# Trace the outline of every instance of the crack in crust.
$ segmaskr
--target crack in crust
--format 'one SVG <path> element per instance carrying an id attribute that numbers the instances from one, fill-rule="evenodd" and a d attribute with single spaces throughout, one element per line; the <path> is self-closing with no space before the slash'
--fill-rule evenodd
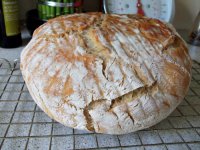
<path id="1" fill-rule="evenodd" d="M 154 82 L 151 86 L 147 87 L 142 87 L 128 93 L 113 100 L 112 100 L 109 110 L 108 108 L 108 112 L 110 112 L 116 116 L 118 118 L 117 114 L 113 111 L 113 107 L 114 108 L 117 106 L 123 105 L 128 103 L 129 102 L 133 101 L 137 98 L 139 99 L 140 97 L 149 93 L 153 93 L 157 91 L 158 90 L 158 86 L 157 82 Z M 102 102 L 108 101 L 109 100 L 105 100 L 101 99 L 103 100 L 98 100 L 90 102 L 84 109 L 84 115 L 86 119 L 87 124 L 86 126 L 89 131 L 95 131 L 94 127 L 93 120 L 89 112 L 91 110 L 92 110 L 102 104 Z M 128 111 L 128 108 L 126 112 L 134 124 L 134 119 L 129 110 Z M 121 125 L 119 123 L 119 127 L 122 129 Z"/>
<path id="2" fill-rule="evenodd" d="M 86 128 L 90 131 L 95 131 L 92 119 L 91 115 L 89 114 L 89 110 L 87 109 L 91 106 L 87 106 L 85 107 L 83 112 L 86 120 Z"/>
<path id="3" fill-rule="evenodd" d="M 83 112 L 86 120 L 86 124 L 87 122 L 86 126 L 89 131 L 95 131 L 92 118 L 89 112 L 91 110 L 95 107 L 99 105 L 97 104 L 102 104 L 100 103 L 107 101 L 105 100 L 96 100 L 94 101 L 95 100 L 92 101 L 85 107 Z"/>
<path id="4" fill-rule="evenodd" d="M 128 108 L 127 107 L 127 111 L 126 112 L 130 118 L 132 121 L 134 125 L 135 121 Z"/>
<path id="5" fill-rule="evenodd" d="M 133 101 L 137 98 L 138 98 L 138 99 L 144 95 L 148 94 L 149 93 L 153 93 L 157 91 L 158 90 L 158 86 L 157 82 L 155 82 L 150 86 L 146 86 L 138 88 L 128 93 L 113 100 L 112 101 L 110 108 L 111 111 L 114 107 L 119 106 L 125 103 L 127 103 Z"/>

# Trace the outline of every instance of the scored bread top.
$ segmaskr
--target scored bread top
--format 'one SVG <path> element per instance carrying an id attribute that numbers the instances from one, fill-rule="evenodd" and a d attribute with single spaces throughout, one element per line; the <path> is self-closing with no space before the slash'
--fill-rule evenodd
<path id="1" fill-rule="evenodd" d="M 35 101 L 45 113 L 57 121 L 70 127 L 111 134 L 122 134 L 150 127 L 168 116 L 182 100 L 187 92 L 190 81 L 191 60 L 185 43 L 171 25 L 162 22 L 158 20 L 134 15 L 112 15 L 97 13 L 86 13 L 63 16 L 53 19 L 41 26 L 34 32 L 32 39 L 22 52 L 21 57 L 21 68 L 23 76 L 30 93 Z"/>

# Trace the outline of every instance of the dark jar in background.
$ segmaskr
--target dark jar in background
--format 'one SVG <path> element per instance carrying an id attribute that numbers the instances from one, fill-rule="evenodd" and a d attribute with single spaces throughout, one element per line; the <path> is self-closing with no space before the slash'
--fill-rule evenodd
<path id="1" fill-rule="evenodd" d="M 6 48 L 14 48 L 20 46 L 22 43 L 21 33 L 20 28 L 19 15 L 19 11 L 18 0 L 0 0 L 0 46 Z"/>

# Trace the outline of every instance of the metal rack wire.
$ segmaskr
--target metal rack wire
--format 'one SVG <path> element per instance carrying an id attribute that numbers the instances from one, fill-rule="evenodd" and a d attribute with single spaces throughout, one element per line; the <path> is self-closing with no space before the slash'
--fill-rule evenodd
<path id="1" fill-rule="evenodd" d="M 160 123 L 148 129 L 124 135 L 112 135 L 98 134 L 91 132 L 76 130 L 64 126 L 52 120 L 35 104 L 30 95 L 25 84 L 19 69 L 19 62 L 15 62 L 11 64 L 12 68 L 10 69 L 6 62 L 0 61 L 0 149 L 4 150 L 29 149 L 33 150 L 38 149 L 46 150 L 82 149 L 113 149 L 117 150 L 150 149 L 167 149 L 171 150 L 178 149 L 185 149 L 200 150 L 200 65 L 196 62 L 193 63 L 192 73 L 193 73 L 190 89 L 187 96 L 177 109 L 166 119 Z"/>

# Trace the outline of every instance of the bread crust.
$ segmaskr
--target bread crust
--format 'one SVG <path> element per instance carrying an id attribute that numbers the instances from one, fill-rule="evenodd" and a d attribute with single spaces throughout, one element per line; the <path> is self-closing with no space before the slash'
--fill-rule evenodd
<path id="1" fill-rule="evenodd" d="M 32 39 L 24 49 L 21 54 L 21 71 L 29 91 L 34 100 L 43 111 L 52 118 L 65 125 L 73 128 L 94 131 L 98 133 L 117 134 L 123 134 L 147 128 L 159 122 L 168 116 L 177 106 L 182 101 L 188 90 L 191 77 L 191 61 L 186 44 L 171 25 L 162 22 L 158 20 L 134 15 L 112 15 L 97 13 L 86 13 L 63 16 L 50 20 L 35 31 Z"/>

